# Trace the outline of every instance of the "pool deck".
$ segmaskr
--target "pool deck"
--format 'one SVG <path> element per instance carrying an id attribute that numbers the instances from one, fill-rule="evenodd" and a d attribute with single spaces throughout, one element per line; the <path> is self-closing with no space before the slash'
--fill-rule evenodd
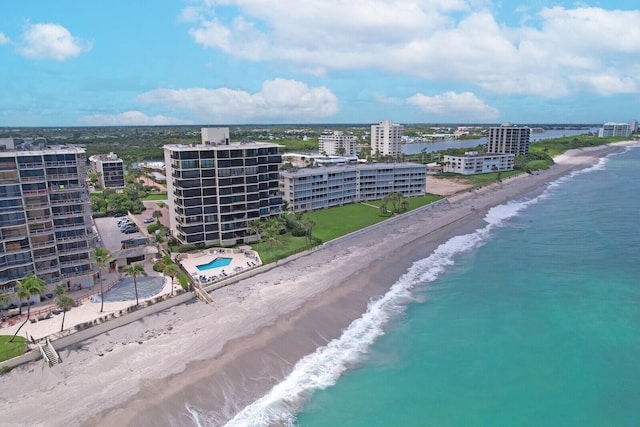
<path id="1" fill-rule="evenodd" d="M 191 277 L 196 282 L 202 285 L 208 285 L 225 278 L 262 265 L 259 256 L 255 251 L 248 249 L 233 249 L 213 248 L 208 250 L 187 253 L 179 255 L 179 262 L 184 269 Z M 208 263 L 217 258 L 231 258 L 230 264 L 222 267 L 216 267 L 201 271 L 196 266 Z"/>

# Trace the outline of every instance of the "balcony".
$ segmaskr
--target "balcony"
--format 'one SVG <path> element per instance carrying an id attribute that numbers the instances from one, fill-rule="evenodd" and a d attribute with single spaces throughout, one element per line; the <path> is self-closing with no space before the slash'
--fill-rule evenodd
<path id="1" fill-rule="evenodd" d="M 35 169 L 39 169 L 43 168 L 44 164 L 41 162 L 37 163 L 18 163 L 18 170 Z"/>
<path id="2" fill-rule="evenodd" d="M 32 241 L 31 246 L 29 246 L 33 249 L 44 248 L 48 247 L 55 246 L 56 243 L 54 239 L 53 239 L 42 242 Z"/>

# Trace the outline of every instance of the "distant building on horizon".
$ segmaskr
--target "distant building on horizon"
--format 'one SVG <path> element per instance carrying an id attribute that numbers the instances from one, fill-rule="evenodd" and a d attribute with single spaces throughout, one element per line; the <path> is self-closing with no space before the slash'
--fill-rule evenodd
<path id="1" fill-rule="evenodd" d="M 352 135 L 346 135 L 341 131 L 334 131 L 330 134 L 323 134 L 319 136 L 319 152 L 330 156 L 335 155 L 356 155 L 355 145 L 357 141 L 357 137 Z"/>
<path id="2" fill-rule="evenodd" d="M 118 158 L 117 154 L 111 153 L 107 154 L 94 155 L 89 158 L 91 169 L 94 173 L 98 174 L 98 183 L 103 188 L 111 188 L 115 189 L 124 188 L 125 186 L 124 165 L 123 160 Z"/>
<path id="3" fill-rule="evenodd" d="M 494 126 L 489 128 L 487 144 L 487 153 L 524 155 L 528 155 L 529 149 L 531 129 L 527 126 L 517 126 L 507 122 L 499 126 Z"/>
<path id="4" fill-rule="evenodd" d="M 371 155 L 394 156 L 399 156 L 401 153 L 401 148 L 402 136 L 404 128 L 401 124 L 397 124 L 390 120 L 383 120 L 379 124 L 371 126 Z"/>
<path id="5" fill-rule="evenodd" d="M 607 122 L 603 126 L 599 131 L 599 137 L 628 137 L 631 132 L 631 125 L 627 123 L 622 123 Z"/>
<path id="6" fill-rule="evenodd" d="M 198 244 L 231 246 L 256 240 L 256 236 L 248 230 L 251 221 L 276 215 L 281 212 L 282 199 L 279 188 L 279 170 L 282 160 L 277 144 L 251 141 L 229 142 L 229 128 L 202 128 L 202 144 L 173 144 L 164 146 L 170 225 L 173 236 L 182 244 Z"/>
<path id="7" fill-rule="evenodd" d="M 633 118 L 630 122 L 630 129 L 631 133 L 639 132 L 638 131 L 638 121 L 634 119 Z"/>

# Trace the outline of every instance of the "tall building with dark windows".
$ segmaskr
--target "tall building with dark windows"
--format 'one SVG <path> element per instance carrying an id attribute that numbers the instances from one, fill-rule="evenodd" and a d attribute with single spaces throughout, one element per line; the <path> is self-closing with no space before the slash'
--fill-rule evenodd
<path id="1" fill-rule="evenodd" d="M 183 244 L 194 243 L 215 244 L 225 246 L 240 244 L 256 238 L 248 231 L 250 222 L 256 219 L 269 217 L 280 213 L 283 200 L 279 190 L 279 167 L 282 161 L 277 144 L 250 141 L 229 142 L 229 128 L 202 128 L 202 144 L 165 145 L 164 149 L 171 231 L 175 238 Z"/>
<path id="2" fill-rule="evenodd" d="M 86 185 L 86 159 L 84 149 L 68 146 L 36 148 L 23 144 L 18 150 L 0 151 L 0 293 L 14 293 L 16 281 L 31 273 L 44 280 L 50 289 L 61 284 L 70 289 L 92 287 L 96 271 L 92 262 L 96 239 L 91 220 L 90 202 Z"/>
<path id="3" fill-rule="evenodd" d="M 490 127 L 487 144 L 487 153 L 511 154 L 518 155 L 528 155 L 529 149 L 531 129 L 527 126 L 519 126 L 508 123 L 504 123 L 500 126 Z"/>
<path id="4" fill-rule="evenodd" d="M 98 182 L 101 187 L 106 188 L 111 188 L 116 189 L 125 187 L 124 163 L 122 159 L 119 159 L 117 155 L 113 153 L 111 153 L 104 155 L 94 155 L 89 158 L 92 171 L 98 174 Z"/>

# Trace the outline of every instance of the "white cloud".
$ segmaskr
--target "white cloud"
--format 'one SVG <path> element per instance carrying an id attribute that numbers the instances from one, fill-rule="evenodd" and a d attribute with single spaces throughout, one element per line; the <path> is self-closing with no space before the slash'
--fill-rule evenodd
<path id="1" fill-rule="evenodd" d="M 78 120 L 80 124 L 98 126 L 147 126 L 170 125 L 175 125 L 192 124 L 191 121 L 182 120 L 171 117 L 161 116 L 163 115 L 149 116 L 139 111 L 128 111 L 120 114 L 99 114 L 80 117 Z"/>
<path id="2" fill-rule="evenodd" d="M 572 79 L 578 86 L 582 86 L 591 91 L 603 95 L 609 95 L 629 93 L 639 93 L 639 87 L 638 83 L 634 78 L 618 76 L 615 71 L 611 71 L 610 74 L 590 75 L 581 75 L 573 76 Z"/>
<path id="3" fill-rule="evenodd" d="M 22 44 L 18 50 L 22 55 L 30 58 L 39 59 L 50 59 L 62 61 L 68 58 L 78 56 L 83 52 L 91 49 L 91 43 L 85 42 L 78 38 L 73 36 L 66 28 L 57 24 L 49 23 L 47 24 L 28 24 L 25 29 L 22 35 Z"/>
<path id="4" fill-rule="evenodd" d="M 397 102 L 396 98 L 390 97 L 380 94 L 375 94 L 374 97 L 375 102 L 379 103 L 380 104 L 388 104 L 386 105 L 396 104 Z"/>
<path id="5" fill-rule="evenodd" d="M 618 86 L 622 90 L 631 90 L 640 84 L 639 78 L 631 71 L 638 62 L 640 51 L 640 11 L 607 10 L 595 7 L 519 9 L 523 15 L 520 24 L 504 25 L 491 11 L 492 2 L 480 0 L 397 0 L 393 2 L 382 0 L 306 0 L 281 0 L 276 4 L 263 0 L 225 0 L 203 2 L 185 12 L 192 24 L 189 33 L 198 44 L 223 51 L 232 56 L 253 61 L 287 61 L 302 71 L 321 76 L 333 70 L 372 69 L 385 73 L 416 76 L 430 81 L 470 83 L 486 91 L 502 94 L 532 94 L 545 97 L 559 97 L 578 91 L 599 91 L 598 86 L 582 84 L 579 76 L 590 75 L 617 77 L 611 70 L 617 69 L 630 80 Z M 230 18 L 223 15 L 234 9 L 227 6 L 234 6 L 239 12 Z M 225 6 L 217 15 L 219 5 Z"/>
<path id="6" fill-rule="evenodd" d="M 438 117 L 464 117 L 469 120 L 488 121 L 497 120 L 500 116 L 500 112 L 495 108 L 488 105 L 474 94 L 470 92 L 457 93 L 453 92 L 447 92 L 440 95 L 430 96 L 426 96 L 420 93 L 407 98 L 406 102 L 421 109 L 425 113 Z"/>
<path id="7" fill-rule="evenodd" d="M 8 44 L 10 41 L 10 40 L 4 33 L 0 32 L 0 45 Z"/>
<path id="8" fill-rule="evenodd" d="M 187 109 L 204 122 L 233 123 L 249 123 L 263 120 L 281 122 L 311 121 L 332 116 L 338 112 L 338 101 L 336 96 L 324 86 L 311 88 L 304 83 L 292 80 L 276 79 L 264 82 L 260 91 L 252 94 L 242 90 L 223 88 L 212 89 L 202 88 L 191 88 L 178 90 L 168 89 L 158 89 L 138 95 L 137 101 L 148 103 L 159 103 L 177 109 Z"/>

